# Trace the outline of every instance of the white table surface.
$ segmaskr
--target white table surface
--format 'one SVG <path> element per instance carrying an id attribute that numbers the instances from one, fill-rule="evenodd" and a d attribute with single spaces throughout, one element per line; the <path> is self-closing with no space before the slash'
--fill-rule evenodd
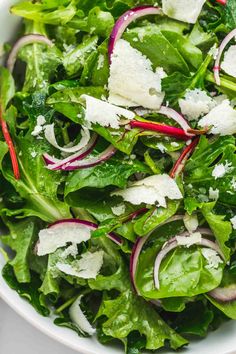
<path id="1" fill-rule="evenodd" d="M 0 354 L 68 354 L 79 354 L 73 350 L 69 349 L 61 344 L 57 343 L 34 328 L 23 319 L 16 314 L 13 310 L 0 299 Z"/>

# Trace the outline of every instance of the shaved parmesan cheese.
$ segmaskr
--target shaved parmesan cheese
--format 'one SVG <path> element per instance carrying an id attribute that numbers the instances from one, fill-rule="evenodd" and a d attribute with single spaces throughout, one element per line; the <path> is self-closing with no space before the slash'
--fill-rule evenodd
<path id="1" fill-rule="evenodd" d="M 213 98 L 207 95 L 208 94 L 204 91 L 199 89 L 196 89 L 192 90 L 187 90 L 184 98 L 183 98 L 179 100 L 179 104 L 182 114 L 186 115 L 189 121 L 197 119 L 204 114 L 205 114 L 209 113 L 212 108 L 215 107 L 216 103 L 215 103 Z"/>
<path id="2" fill-rule="evenodd" d="M 115 105 L 125 107 L 136 107 L 137 105 L 137 103 L 133 102 L 130 100 L 121 96 L 114 94 L 110 93 L 109 98 L 109 102 L 110 102 Z"/>
<path id="3" fill-rule="evenodd" d="M 83 332 L 88 334 L 92 336 L 97 331 L 91 325 L 82 311 L 80 307 L 81 301 L 83 297 L 83 295 L 82 295 L 77 298 L 77 299 L 72 305 L 69 310 L 69 315 L 73 323 L 75 323 Z"/>
<path id="4" fill-rule="evenodd" d="M 208 264 L 206 267 L 207 269 L 212 268 L 217 269 L 219 265 L 219 264 L 223 263 L 223 261 L 220 257 L 215 250 L 207 248 L 204 248 L 201 250 L 204 257 L 207 260 Z"/>
<path id="5" fill-rule="evenodd" d="M 119 216 L 125 213 L 125 205 L 123 204 L 122 204 L 112 207 L 111 208 L 114 215 Z"/>
<path id="6" fill-rule="evenodd" d="M 201 119 L 198 123 L 199 126 L 204 128 L 205 127 L 211 127 L 211 128 L 208 133 L 213 134 L 219 134 L 222 136 L 235 134 L 236 132 L 236 110 L 235 110 L 231 107 L 230 102 L 229 100 L 224 100 L 221 104 L 212 109 L 208 114 Z"/>
<path id="7" fill-rule="evenodd" d="M 32 136 L 36 136 L 40 135 L 40 134 L 43 130 L 43 126 L 46 122 L 45 117 L 41 115 L 40 114 L 37 118 L 37 123 L 34 129 L 31 134 Z"/>
<path id="8" fill-rule="evenodd" d="M 112 57 L 112 62 L 110 68 L 110 75 L 108 84 L 109 94 L 108 102 L 117 104 L 117 102 L 121 103 L 123 99 L 126 107 L 137 106 L 141 106 L 152 109 L 159 109 L 164 99 L 164 92 L 162 92 L 161 81 L 166 75 L 162 68 L 158 68 L 153 72 L 151 61 L 139 51 L 131 46 L 127 41 L 120 39 L 116 43 Z"/>
<path id="9" fill-rule="evenodd" d="M 95 98 L 87 95 L 83 95 L 80 97 L 86 101 L 86 108 L 85 119 L 89 124 L 91 123 L 95 124 L 97 123 L 102 126 L 106 127 L 110 126 L 111 128 L 118 129 L 119 127 L 121 117 L 131 120 L 135 118 L 135 114 L 132 112 L 123 108 L 116 106 L 104 101 Z"/>
<path id="10" fill-rule="evenodd" d="M 196 22 L 204 4 L 206 0 L 177 0 L 179 1 L 173 0 L 163 0 L 162 3 L 163 12 L 168 16 L 177 20 L 189 23 L 196 23 Z"/>
<path id="11" fill-rule="evenodd" d="M 236 230 L 236 214 L 234 217 L 230 219 L 232 225 L 234 230 Z"/>
<path id="12" fill-rule="evenodd" d="M 184 224 L 187 230 L 191 233 L 195 231 L 198 227 L 199 223 L 198 224 L 198 219 L 197 215 L 190 215 L 187 213 L 186 213 L 183 218 Z"/>
<path id="13" fill-rule="evenodd" d="M 236 55 L 236 45 L 231 45 L 228 50 L 225 52 L 223 62 L 222 60 L 221 66 L 222 70 L 229 75 L 236 77 L 236 59 L 235 61 Z"/>
<path id="14" fill-rule="evenodd" d="M 80 260 L 73 261 L 71 264 L 63 263 L 59 262 L 55 265 L 59 270 L 68 275 L 69 275 L 85 279 L 95 279 L 99 273 L 103 263 L 103 259 L 104 253 L 103 251 L 99 251 L 92 253 L 88 251 L 82 255 Z"/>
<path id="15" fill-rule="evenodd" d="M 209 198 L 213 200 L 217 200 L 219 197 L 219 189 L 214 190 L 212 187 L 210 187 L 209 192 Z"/>
<path id="16" fill-rule="evenodd" d="M 75 258 L 77 256 L 78 252 L 78 248 L 76 243 L 73 243 L 73 244 L 69 246 L 62 252 L 61 257 L 62 259 L 66 259 L 69 256 L 71 256 Z"/>
<path id="17" fill-rule="evenodd" d="M 177 244 L 180 246 L 186 246 L 188 248 L 193 245 L 196 244 L 200 244 L 202 238 L 201 233 L 197 232 L 193 233 L 189 236 L 176 236 Z"/>
<path id="18" fill-rule="evenodd" d="M 53 124 L 47 125 L 45 127 L 45 137 L 48 142 L 53 146 L 61 151 L 68 153 L 74 153 L 80 150 L 85 147 L 88 143 L 90 139 L 90 133 L 88 129 L 88 128 L 83 127 L 81 131 L 81 138 L 80 142 L 76 145 L 71 147 L 67 146 L 63 147 L 59 146 L 56 140 L 54 129 L 54 122 Z"/>
<path id="19" fill-rule="evenodd" d="M 156 175 L 148 177 L 142 180 L 136 182 L 126 189 L 113 192 L 111 195 L 121 196 L 124 200 L 132 204 L 137 205 L 144 203 L 152 205 L 158 204 L 158 205 L 166 208 L 166 197 L 173 200 L 176 199 L 182 199 L 183 197 L 174 179 L 170 178 L 166 173 L 162 175 Z"/>
<path id="20" fill-rule="evenodd" d="M 59 248 L 63 247 L 67 245 L 67 243 L 72 243 L 79 244 L 82 242 L 87 242 L 90 238 L 90 229 L 83 225 L 72 223 L 66 223 L 65 225 L 61 224 L 55 226 L 50 228 L 41 230 L 39 233 L 39 241 L 37 245 L 37 256 L 43 256 L 55 252 Z"/>
<path id="21" fill-rule="evenodd" d="M 226 160 L 225 166 L 222 162 L 222 164 L 219 164 L 215 165 L 215 166 L 212 172 L 212 176 L 216 179 L 224 177 L 225 174 L 232 171 L 232 164 L 227 162 Z"/>

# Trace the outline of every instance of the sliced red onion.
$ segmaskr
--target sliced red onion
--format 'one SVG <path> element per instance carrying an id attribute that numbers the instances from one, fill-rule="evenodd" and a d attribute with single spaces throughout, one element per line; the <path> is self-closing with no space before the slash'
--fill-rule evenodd
<path id="1" fill-rule="evenodd" d="M 220 72 L 220 63 L 221 57 L 225 48 L 230 41 L 236 36 L 236 29 L 234 29 L 225 37 L 220 46 L 219 49 L 218 53 L 213 70 L 214 72 L 214 76 L 216 84 L 219 86 L 221 85 Z"/>
<path id="2" fill-rule="evenodd" d="M 145 121 L 147 122 L 133 120 L 129 124 L 131 128 L 139 128 L 145 130 L 158 132 L 166 135 L 175 137 L 176 139 L 185 140 L 185 141 L 189 140 L 190 137 L 187 134 L 183 129 L 170 126 L 162 124 L 151 122 Z"/>
<path id="3" fill-rule="evenodd" d="M 195 134 L 188 133 L 188 130 L 191 130 L 191 128 L 188 123 L 182 115 L 173 109 L 165 106 L 161 106 L 161 107 L 158 113 L 166 116 L 173 119 L 176 123 L 178 123 L 185 132 L 189 137 L 193 137 Z"/>
<path id="4" fill-rule="evenodd" d="M 109 159 L 115 154 L 117 150 L 116 149 L 113 145 L 110 145 L 109 147 L 97 156 L 82 160 L 83 161 L 77 161 L 63 165 L 60 169 L 66 171 L 71 171 L 79 169 L 88 168 L 95 166 L 99 164 L 103 163 Z"/>
<path id="5" fill-rule="evenodd" d="M 160 286 L 159 279 L 159 274 L 160 266 L 163 260 L 167 255 L 168 253 L 179 246 L 178 242 L 176 237 L 172 237 L 166 244 L 165 243 L 162 249 L 158 254 L 155 261 L 154 268 L 154 281 L 155 287 L 159 290 Z M 202 237 L 200 242 L 195 243 L 201 246 L 213 249 L 215 251 L 224 259 L 224 257 L 218 245 L 214 242 Z M 212 231 L 209 229 L 198 229 L 194 232 L 198 232 L 202 234 L 212 235 Z M 185 237 L 190 235 L 187 231 L 182 234 L 177 236 L 181 237 Z"/>
<path id="6" fill-rule="evenodd" d="M 27 45 L 37 43 L 41 43 L 51 47 L 52 45 L 53 47 L 53 43 L 51 40 L 44 36 L 39 34 L 29 34 L 20 38 L 14 45 L 10 53 L 6 64 L 8 69 L 11 73 L 13 72 L 17 56 L 22 47 L 26 46 Z"/>
<path id="7" fill-rule="evenodd" d="M 147 235 L 148 236 L 138 238 L 135 243 L 133 247 L 130 259 L 130 275 L 133 286 L 138 295 L 140 295 L 139 291 L 136 285 L 135 279 L 138 262 L 139 257 L 141 253 L 142 249 L 144 245 L 151 235 L 153 233 L 151 233 Z M 184 216 L 182 215 L 175 215 L 158 226 L 159 227 L 171 222 L 183 219 Z"/>
<path id="8" fill-rule="evenodd" d="M 68 153 L 74 153 L 84 148 L 89 143 L 90 137 L 90 132 L 88 128 L 84 127 L 82 128 L 81 133 L 81 138 L 80 142 L 76 145 L 71 147 L 63 147 L 59 146 L 56 140 L 54 129 L 54 122 L 53 124 L 47 125 L 44 126 L 45 130 L 45 137 L 48 142 L 53 146 L 61 151 Z"/>
<path id="9" fill-rule="evenodd" d="M 127 219 L 124 221 L 126 222 L 130 221 L 134 219 L 140 215 L 145 213 L 150 209 L 144 208 L 140 208 L 142 209 L 139 209 L 127 216 Z"/>
<path id="10" fill-rule="evenodd" d="M 50 227 L 48 228 L 58 227 L 58 225 L 62 225 L 66 223 L 73 223 L 86 226 L 92 231 L 96 230 L 98 227 L 98 225 L 92 222 L 84 220 L 76 219 L 63 219 L 58 221 L 48 226 Z M 124 243 L 123 242 L 121 238 L 117 235 L 114 233 L 112 232 L 107 234 L 107 237 L 113 241 L 115 243 L 120 246 Z"/>
<path id="11" fill-rule="evenodd" d="M 136 275 L 136 271 L 140 254 L 143 247 L 149 237 L 149 235 L 137 239 L 136 242 L 133 247 L 130 259 L 130 271 L 131 281 L 134 288 L 137 294 L 140 295 L 140 293 L 136 285 L 135 277 Z"/>
<path id="12" fill-rule="evenodd" d="M 227 4 L 227 0 L 216 0 L 219 4 L 226 5 Z"/>
<path id="13" fill-rule="evenodd" d="M 211 297 L 220 302 L 228 302 L 235 301 L 236 299 L 236 284 L 233 284 L 227 287 L 219 287 L 207 293 L 211 296 Z"/>
<path id="14" fill-rule="evenodd" d="M 148 6 L 142 6 L 131 9 L 124 13 L 117 21 L 114 27 L 110 36 L 108 50 L 109 58 L 110 64 L 111 62 L 111 57 L 116 43 L 122 36 L 127 27 L 134 21 L 144 16 L 151 15 L 162 15 L 163 13 L 161 8 L 147 5 Z"/>
<path id="15" fill-rule="evenodd" d="M 183 170 L 185 166 L 187 161 L 193 152 L 199 141 L 199 137 L 198 137 L 194 139 L 191 144 L 186 147 L 183 151 L 178 160 L 177 160 L 170 173 L 170 177 L 173 178 L 175 178 L 180 175 Z"/>
<path id="16" fill-rule="evenodd" d="M 45 161 L 48 166 L 47 167 L 48 169 L 53 170 L 60 170 L 64 165 L 80 160 L 84 159 L 94 148 L 98 140 L 98 134 L 94 133 L 91 138 L 88 144 L 82 149 L 78 152 L 64 159 L 60 160 L 53 157 L 47 154 L 47 153 L 43 155 Z"/>

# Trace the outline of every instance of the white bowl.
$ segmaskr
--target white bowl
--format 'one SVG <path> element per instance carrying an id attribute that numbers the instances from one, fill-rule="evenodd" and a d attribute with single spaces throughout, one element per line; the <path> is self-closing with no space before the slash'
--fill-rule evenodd
<path id="1" fill-rule="evenodd" d="M 0 276 L 0 297 L 20 315 L 35 327 L 50 337 L 75 350 L 82 354 L 124 354 L 123 347 L 105 346 L 101 345 L 95 338 L 80 338 L 73 331 L 55 326 L 50 318 L 45 318 L 35 312 L 32 306 L 28 304 L 25 300 L 21 299 L 16 292 L 12 291 L 5 283 L 1 275 Z M 216 331 L 209 334 L 207 338 L 202 340 L 193 342 L 189 347 L 183 350 L 187 354 L 236 354 L 236 321 L 230 321 L 222 326 Z M 10 15 L 8 11 L 10 5 L 18 1 L 10 0 L 0 0 L 0 21 L 1 25 L 0 34 L 0 45 L 6 41 L 12 39 L 17 35 L 17 29 L 19 22 L 17 18 Z M 0 273 L 5 263 L 4 258 L 0 254 Z M 168 352 L 163 350 L 162 354 L 167 353 Z"/>

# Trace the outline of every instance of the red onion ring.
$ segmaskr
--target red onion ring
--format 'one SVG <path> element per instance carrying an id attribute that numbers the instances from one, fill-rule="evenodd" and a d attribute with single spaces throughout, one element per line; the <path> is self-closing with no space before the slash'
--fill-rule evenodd
<path id="1" fill-rule="evenodd" d="M 112 32 L 110 36 L 108 48 L 108 50 L 109 60 L 111 64 L 113 50 L 116 43 L 122 36 L 122 35 L 126 29 L 129 25 L 131 23 L 137 19 L 148 15 L 162 15 L 163 13 L 161 8 L 147 5 L 148 6 L 142 6 L 131 9 L 126 12 L 118 19 L 113 28 Z"/>
<path id="2" fill-rule="evenodd" d="M 175 178 L 180 175 L 183 170 L 185 166 L 187 161 L 195 149 L 199 141 L 199 137 L 196 137 L 192 142 L 192 143 L 185 148 L 181 154 L 178 160 L 177 160 L 170 173 L 170 177 L 173 178 Z"/>
<path id="3" fill-rule="evenodd" d="M 215 81 L 218 86 L 222 85 L 221 84 L 220 73 L 220 63 L 221 57 L 225 48 L 230 41 L 236 36 L 236 29 L 234 29 L 225 37 L 221 44 L 219 48 L 219 51 L 215 62 L 214 69 L 213 67 Z"/>
<path id="4" fill-rule="evenodd" d="M 91 230 L 93 231 L 97 229 L 98 227 L 98 225 L 92 222 L 84 220 L 76 219 L 64 219 L 57 221 L 52 224 L 51 223 L 48 227 L 50 228 L 57 227 L 62 224 L 69 223 L 73 223 L 82 225 L 86 226 Z M 114 233 L 112 232 L 107 234 L 107 237 L 115 243 L 120 246 L 123 244 L 123 240 L 117 235 Z"/>
<path id="5" fill-rule="evenodd" d="M 209 296 L 220 302 L 228 302 L 235 301 L 236 299 L 236 284 L 233 284 L 227 287 L 219 287 L 209 292 L 208 293 Z"/>
<path id="6" fill-rule="evenodd" d="M 140 295 L 139 291 L 136 285 L 135 279 L 138 262 L 139 257 L 141 253 L 142 249 L 144 245 L 151 235 L 153 233 L 151 233 L 147 235 L 148 236 L 138 238 L 135 243 L 133 247 L 130 259 L 130 274 L 131 280 L 133 287 L 138 295 Z M 172 217 L 159 225 L 158 226 L 158 227 L 163 226 L 163 225 L 174 221 L 181 220 L 183 219 L 183 215 L 176 215 Z"/>
<path id="7" fill-rule="evenodd" d="M 51 40 L 44 36 L 39 34 L 29 34 L 20 38 L 14 45 L 10 53 L 6 64 L 8 69 L 11 73 L 13 72 L 18 53 L 19 53 L 20 49 L 26 45 L 37 43 L 41 43 L 51 47 L 52 45 L 53 47 L 53 43 Z"/>
<path id="8" fill-rule="evenodd" d="M 79 169 L 88 168 L 95 166 L 99 164 L 103 163 L 109 159 L 115 154 L 117 150 L 113 145 L 109 145 L 108 148 L 101 153 L 97 156 L 86 159 L 82 161 L 77 161 L 63 165 L 60 169 L 66 171 L 71 171 Z"/>
<path id="9" fill-rule="evenodd" d="M 159 276 L 159 272 L 160 266 L 163 260 L 167 255 L 168 253 L 179 246 L 176 237 L 173 237 L 166 243 L 162 249 L 157 255 L 154 266 L 154 282 L 156 289 L 160 289 Z M 214 242 L 204 238 L 202 238 L 200 242 L 195 244 L 200 245 L 204 247 L 210 248 L 217 252 L 221 257 L 223 259 L 225 258 L 224 257 L 218 245 Z M 202 234 L 208 235 L 212 236 L 213 234 L 211 230 L 209 229 L 198 229 L 194 232 L 199 232 Z M 185 232 L 180 235 L 177 236 L 183 236 L 191 235 L 187 232 Z"/>
<path id="10" fill-rule="evenodd" d="M 59 170 L 65 165 L 69 163 L 69 164 L 76 161 L 84 159 L 94 148 L 98 140 L 98 134 L 94 133 L 89 142 L 85 147 L 76 153 L 64 159 L 60 160 L 53 157 L 46 153 L 43 156 L 44 159 L 47 165 L 47 168 L 51 170 Z"/>

